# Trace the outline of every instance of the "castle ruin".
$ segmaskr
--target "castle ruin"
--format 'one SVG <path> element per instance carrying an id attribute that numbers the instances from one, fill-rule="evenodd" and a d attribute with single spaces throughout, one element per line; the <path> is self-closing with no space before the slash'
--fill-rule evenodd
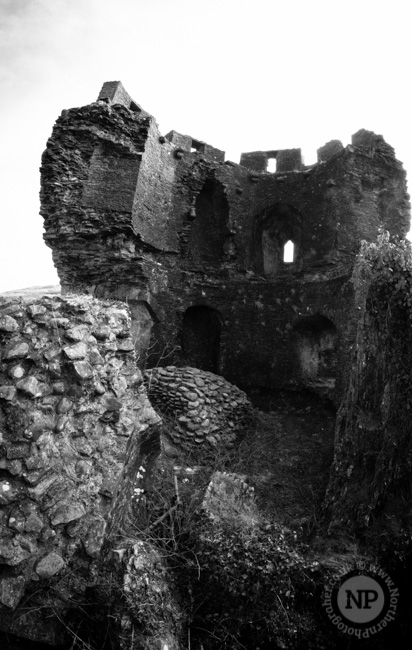
<path id="1" fill-rule="evenodd" d="M 225 160 L 224 151 L 174 131 L 162 136 L 153 117 L 140 108 L 118 82 L 105 83 L 95 104 L 64 111 L 57 121 L 41 163 L 41 210 L 45 225 L 45 236 L 60 277 L 63 296 L 36 300 L 5 297 L 0 302 L 0 632 L 55 646 L 83 639 L 72 625 L 85 611 L 100 612 L 93 620 L 97 647 L 104 647 L 109 629 L 115 630 L 114 648 L 160 647 L 178 650 L 191 622 L 193 602 L 204 633 L 209 619 L 202 614 L 207 563 L 197 562 L 195 581 L 175 599 L 174 578 L 149 532 L 174 512 L 180 517 L 174 449 L 165 445 L 165 436 L 186 453 L 198 446 L 206 466 L 220 448 L 238 450 L 237 430 L 249 426 L 250 401 L 232 382 L 253 397 L 290 386 L 307 387 L 338 402 L 347 393 L 338 417 L 335 440 L 315 409 L 305 439 L 300 438 L 299 420 L 292 415 L 288 430 L 275 418 L 251 435 L 259 452 L 269 460 L 263 468 L 251 466 L 252 478 L 265 496 L 279 489 L 273 525 L 254 520 L 253 536 L 275 560 L 262 574 L 278 600 L 278 584 L 299 555 L 285 544 L 277 507 L 311 490 L 310 512 L 320 512 L 326 485 L 324 481 L 335 451 L 326 502 L 332 524 L 347 532 L 351 523 L 381 513 L 390 536 L 403 543 L 404 521 L 410 522 L 410 401 L 410 337 L 392 336 L 396 323 L 411 323 L 402 310 L 400 322 L 388 301 L 379 319 L 359 305 L 359 290 L 349 281 L 362 239 L 373 242 L 381 229 L 401 238 L 409 231 L 410 208 L 404 169 L 382 137 L 361 129 L 346 148 L 335 139 L 318 150 L 318 163 L 305 167 L 299 149 L 243 153 L 239 164 Z M 303 647 L 319 645 L 317 603 L 312 585 L 323 583 L 326 561 L 317 574 L 306 574 L 325 560 L 323 546 L 319 562 L 302 563 L 303 598 L 288 610 L 283 629 L 301 627 Z M 253 600 L 234 601 L 237 627 L 240 602 L 248 614 L 241 641 L 259 636 L 273 648 L 273 635 L 248 625 L 266 618 L 249 614 L 251 601 L 274 606 L 266 592 L 257 590 L 254 578 L 242 592 Z M 219 491 L 208 489 L 201 507 L 228 502 L 228 493 L 253 498 L 241 475 L 217 472 Z M 154 469 L 160 457 L 160 483 L 173 466 L 174 493 L 167 490 L 161 513 L 150 499 Z M 210 601 L 224 603 L 223 621 L 227 621 L 228 594 L 216 561 L 218 598 L 209 590 Z M 217 559 L 223 557 L 213 525 L 206 536 Z M 292 514 L 299 528 L 311 522 L 300 505 Z M 366 355 L 365 333 L 371 333 L 376 354 Z M 163 424 L 151 404 L 175 421 Z M 403 270 L 410 309 L 410 273 Z M 392 371 L 396 359 L 402 359 L 401 373 Z M 188 528 L 197 535 L 189 507 Z M 353 541 L 350 537 L 349 558 L 353 562 Z M 193 601 L 193 583 L 201 598 Z M 284 647 L 282 628 L 275 633 Z M 81 633 L 90 640 L 86 623 Z"/>
<path id="2" fill-rule="evenodd" d="M 45 227 L 45 241 L 51 249 L 64 293 L 86 293 L 127 302 L 132 312 L 134 341 L 141 365 L 185 365 L 215 372 L 248 391 L 254 388 L 271 391 L 290 384 L 311 386 L 339 400 L 344 384 L 357 317 L 349 278 L 361 240 L 375 240 L 380 228 L 395 236 L 404 237 L 409 230 L 410 216 L 405 171 L 382 136 L 360 129 L 346 148 L 336 139 L 318 149 L 318 163 L 305 167 L 300 149 L 249 152 L 242 154 L 240 164 L 225 160 L 225 152 L 174 130 L 163 137 L 153 117 L 132 100 L 120 82 L 106 82 L 94 104 L 64 111 L 57 121 L 42 160 L 41 212 Z M 276 171 L 268 172 L 269 160 L 276 161 Z"/>

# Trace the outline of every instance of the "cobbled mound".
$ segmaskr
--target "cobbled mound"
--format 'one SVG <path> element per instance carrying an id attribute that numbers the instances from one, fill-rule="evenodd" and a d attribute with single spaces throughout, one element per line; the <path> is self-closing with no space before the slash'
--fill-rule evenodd
<path id="1" fill-rule="evenodd" d="M 144 373 L 144 381 L 152 405 L 165 415 L 173 418 L 173 426 L 169 427 L 168 433 L 175 444 L 187 451 L 202 446 L 232 448 L 238 436 L 249 426 L 252 420 L 252 405 L 244 392 L 220 376 L 196 368 L 168 366 L 151 369 Z"/>

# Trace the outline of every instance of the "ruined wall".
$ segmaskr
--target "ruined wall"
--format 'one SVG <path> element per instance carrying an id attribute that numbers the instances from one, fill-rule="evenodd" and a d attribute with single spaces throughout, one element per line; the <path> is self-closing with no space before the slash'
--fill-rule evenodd
<path id="1" fill-rule="evenodd" d="M 131 216 L 134 193 L 130 188 L 137 179 L 137 172 L 147 131 L 146 119 L 121 107 L 113 109 L 103 103 L 62 113 L 42 159 L 43 180 L 41 193 L 42 213 L 45 220 L 45 241 L 52 248 L 54 263 L 61 273 L 60 278 L 62 286 L 94 285 L 104 276 L 108 284 L 117 281 L 132 271 L 137 280 L 142 276 L 141 257 L 135 249 L 133 237 L 129 237 L 131 230 Z M 106 195 L 113 196 L 106 204 Z M 124 185 L 119 182 L 124 177 Z M 119 185 L 123 189 L 118 193 Z"/>
<path id="2" fill-rule="evenodd" d="M 18 299 L 0 300 L 0 629 L 40 641 L 56 644 L 65 632 L 58 619 L 67 620 L 67 612 L 84 598 L 88 588 L 94 584 L 100 554 L 105 541 L 127 527 L 136 495 L 144 489 L 147 475 L 160 450 L 159 418 L 149 403 L 135 359 L 133 343 L 130 336 L 130 316 L 124 304 L 104 303 L 87 296 L 46 298 L 26 302 Z"/>
<path id="3" fill-rule="evenodd" d="M 195 283 L 186 295 L 170 283 L 168 293 L 161 294 L 157 313 L 164 324 L 159 349 L 153 348 L 151 365 L 155 363 L 156 355 L 174 359 L 178 365 L 190 365 L 221 374 L 247 391 L 254 386 L 278 388 L 288 382 L 302 380 L 302 376 L 295 328 L 308 317 L 318 314 L 330 320 L 337 329 L 336 345 L 333 351 L 334 371 L 345 369 L 347 362 L 347 350 L 357 314 L 350 318 L 352 307 L 352 290 L 343 278 L 338 278 L 326 281 L 296 282 L 287 279 L 283 282 L 270 283 L 259 280 L 227 283 L 221 286 L 209 279 Z M 202 320 L 206 323 L 209 336 L 203 336 L 195 318 L 190 316 L 193 309 L 200 310 Z M 308 378 L 307 383 L 319 381 L 321 376 Z M 335 373 L 338 384 L 341 380 L 339 373 Z M 196 339 L 197 345 L 191 343 L 191 339 Z M 168 340 L 174 343 L 168 346 Z"/>
<path id="4" fill-rule="evenodd" d="M 296 358 L 293 332 L 300 319 L 312 315 L 330 319 L 336 330 L 337 380 L 340 385 L 356 317 L 347 282 L 362 239 L 375 240 L 379 228 L 386 228 L 394 235 L 405 236 L 409 228 L 409 206 L 404 169 L 381 136 L 360 130 L 346 148 L 336 140 L 318 149 L 319 163 L 305 168 L 298 149 L 243 153 L 240 165 L 224 160 L 224 152 L 176 131 L 162 137 L 154 120 L 113 83 L 105 86 L 96 104 L 65 112 L 58 120 L 42 160 L 42 214 L 45 219 L 45 241 L 51 247 L 64 290 L 85 291 L 97 296 L 127 301 L 133 313 L 137 353 L 142 363 L 195 365 L 185 350 L 189 309 L 209 308 L 215 333 L 214 352 L 198 351 L 199 368 L 219 373 L 243 386 L 256 384 L 275 388 L 285 381 L 302 379 L 302 363 Z M 201 327 L 193 324 L 191 335 L 200 337 L 199 348 L 211 345 Z M 284 247 L 287 241 L 294 243 L 294 261 L 284 262 Z M 267 172 L 269 158 L 276 158 L 277 172 Z"/>
<path id="5" fill-rule="evenodd" d="M 410 554 L 411 526 L 411 473 L 412 461 L 411 436 L 412 338 L 411 319 L 412 260 L 410 242 L 391 243 L 386 233 L 380 236 L 376 244 L 364 244 L 354 270 L 353 278 L 360 315 L 351 361 L 350 378 L 337 418 L 334 459 L 325 504 L 325 511 L 330 516 L 330 530 L 367 535 L 369 545 L 375 543 L 391 557 Z"/>

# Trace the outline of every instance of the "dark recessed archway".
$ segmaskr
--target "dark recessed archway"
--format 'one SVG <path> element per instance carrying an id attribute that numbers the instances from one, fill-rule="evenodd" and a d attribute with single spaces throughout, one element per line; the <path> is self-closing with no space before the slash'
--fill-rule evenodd
<path id="1" fill-rule="evenodd" d="M 304 382 L 326 382 L 333 386 L 336 378 L 337 348 L 337 330 L 333 322 L 328 318 L 320 314 L 316 314 L 301 319 L 295 325 L 293 329 L 294 346 L 297 357 L 300 377 Z"/>
<path id="2" fill-rule="evenodd" d="M 219 373 L 220 369 L 221 336 L 222 324 L 222 317 L 219 311 L 207 306 L 199 305 L 201 306 L 193 306 L 187 309 L 183 317 L 182 338 L 182 350 L 185 363 L 190 366 L 196 367 L 203 370 Z"/>
<path id="3" fill-rule="evenodd" d="M 195 216 L 192 222 L 188 244 L 189 256 L 194 263 L 216 266 L 220 264 L 224 256 L 224 246 L 228 232 L 229 207 L 224 188 L 221 183 L 213 180 L 207 180 L 196 199 L 195 206 Z"/>
<path id="4" fill-rule="evenodd" d="M 255 265 L 257 272 L 269 278 L 274 278 L 278 273 L 288 269 L 296 269 L 300 268 L 301 252 L 302 218 L 299 212 L 290 205 L 279 203 L 264 210 L 255 220 L 254 255 Z M 285 258 L 285 247 L 291 243 L 293 247 L 293 259 Z"/>

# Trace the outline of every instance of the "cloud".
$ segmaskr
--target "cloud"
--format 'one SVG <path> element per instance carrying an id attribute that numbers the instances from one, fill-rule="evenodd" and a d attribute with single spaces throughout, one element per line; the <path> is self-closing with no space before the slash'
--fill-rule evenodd
<path id="1" fill-rule="evenodd" d="M 0 8 L 1 14 L 0 39 L 0 79 L 4 93 L 11 99 L 33 93 L 63 76 L 71 57 L 73 62 L 78 60 L 87 43 L 88 14 L 87 7 L 93 8 L 95 2 L 74 3 L 64 0 L 29 0 L 17 0 L 12 3 L 8 0 L 1 0 Z M 73 4 L 77 4 L 81 11 L 73 11 Z"/>

